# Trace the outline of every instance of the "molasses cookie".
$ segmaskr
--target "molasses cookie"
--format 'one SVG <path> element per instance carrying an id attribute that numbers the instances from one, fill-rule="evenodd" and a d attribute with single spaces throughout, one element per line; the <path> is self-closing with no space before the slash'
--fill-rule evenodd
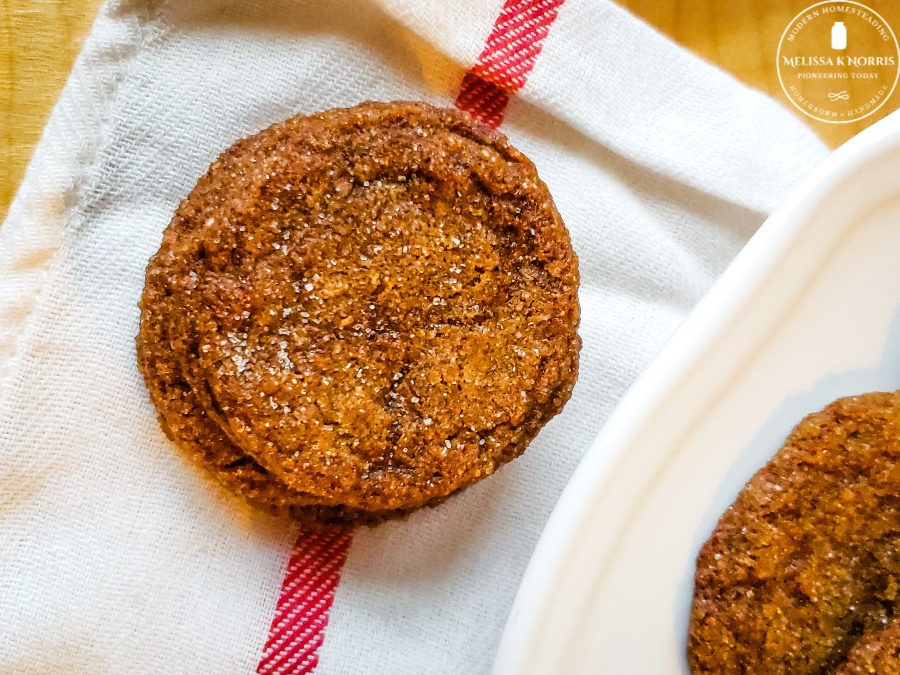
<path id="1" fill-rule="evenodd" d="M 365 513 L 385 517 L 437 502 L 489 474 L 519 454 L 569 397 L 578 369 L 577 263 L 565 228 L 533 165 L 502 136 L 456 110 L 442 110 L 420 103 L 369 103 L 286 121 L 234 145 L 218 159 L 179 208 L 148 268 L 138 343 L 139 362 L 164 427 L 175 442 L 201 457 L 230 488 L 259 503 L 332 510 L 330 517 L 359 520 Z"/>
<path id="2" fill-rule="evenodd" d="M 810 673 L 898 672 L 894 670 L 858 670 L 868 658 L 896 664 L 899 632 L 893 619 L 900 614 L 900 393 L 872 393 L 838 400 L 800 422 L 776 456 L 750 480 L 735 502 L 725 513 L 698 556 L 688 647 L 689 662 L 694 673 L 780 673 L 798 675 Z"/>
<path id="3" fill-rule="evenodd" d="M 889 621 L 883 629 L 868 633 L 861 638 L 854 646 L 848 655 L 847 659 L 835 673 L 835 675 L 900 675 L 900 618 Z"/>
<path id="4" fill-rule="evenodd" d="M 138 362 L 157 410 L 161 427 L 168 437 L 186 451 L 193 460 L 200 463 L 222 484 L 250 504 L 275 515 L 288 515 L 300 521 L 335 523 L 373 523 L 401 514 L 389 513 L 366 513 L 344 507 L 321 506 L 320 501 L 291 489 L 230 441 L 219 426 L 210 419 L 185 380 L 181 362 L 173 357 L 178 350 L 173 347 L 165 317 L 178 311 L 169 304 L 169 286 L 166 274 L 173 260 L 171 256 L 159 255 L 156 266 L 148 272 L 142 303 L 143 307 L 141 329 L 137 339 Z M 165 236 L 173 236 L 171 229 Z"/>

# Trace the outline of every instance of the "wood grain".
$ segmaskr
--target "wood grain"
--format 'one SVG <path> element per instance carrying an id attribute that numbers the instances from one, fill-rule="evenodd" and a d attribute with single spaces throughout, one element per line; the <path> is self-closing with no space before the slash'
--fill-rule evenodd
<path id="1" fill-rule="evenodd" d="M 100 0 L 0 0 L 0 223 L 5 216 L 8 205 L 15 193 L 50 111 L 60 92 L 100 4 Z"/>
<path id="2" fill-rule="evenodd" d="M 0 222 L 4 218 L 47 117 L 63 85 L 100 4 L 100 0 L 0 0 L 0 168 Z M 876 114 L 854 123 L 839 125 L 818 122 L 800 114 L 787 101 L 777 79 L 775 60 L 779 39 L 793 17 L 815 0 L 618 0 L 622 5 L 698 55 L 730 72 L 746 83 L 768 93 L 812 126 L 829 144 L 836 146 L 900 106 L 900 92 L 896 92 Z M 896 0 L 866 0 L 866 4 L 881 14 L 890 25 L 900 29 L 900 3 Z"/>

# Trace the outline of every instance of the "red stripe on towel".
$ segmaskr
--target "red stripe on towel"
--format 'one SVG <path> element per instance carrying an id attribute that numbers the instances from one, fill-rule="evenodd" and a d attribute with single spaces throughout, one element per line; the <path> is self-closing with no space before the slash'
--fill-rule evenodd
<path id="1" fill-rule="evenodd" d="M 523 87 L 547 36 L 550 26 L 555 19 L 564 0 L 506 0 L 487 40 L 486 45 L 475 64 L 465 75 L 455 105 L 495 129 L 501 124 L 511 96 Z"/>
<path id="2" fill-rule="evenodd" d="M 322 528 L 303 531 L 298 537 L 284 580 L 267 641 L 257 671 L 258 675 L 309 675 L 318 663 L 318 651 L 324 639 L 328 615 L 352 539 L 352 529 Z M 477 62 L 465 75 L 454 105 L 494 128 L 500 126 L 511 96 L 523 87 L 563 0 L 506 0 Z"/>
<path id="3" fill-rule="evenodd" d="M 257 669 L 258 675 L 305 675 L 312 673 L 318 662 L 318 650 L 324 639 L 329 612 L 352 538 L 352 530 L 344 528 L 320 528 L 302 531 L 296 542 L 286 571 L 267 642 Z"/>

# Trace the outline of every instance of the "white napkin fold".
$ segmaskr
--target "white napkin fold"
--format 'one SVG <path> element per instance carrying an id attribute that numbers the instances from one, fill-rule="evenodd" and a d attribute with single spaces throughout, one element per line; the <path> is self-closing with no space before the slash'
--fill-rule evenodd
<path id="1" fill-rule="evenodd" d="M 0 235 L 0 673 L 251 673 L 259 662 L 296 530 L 242 507 L 185 459 L 162 435 L 135 364 L 134 343 L 144 268 L 175 208 L 215 156 L 235 140 L 289 116 L 367 100 L 418 99 L 451 106 L 465 70 L 477 61 L 503 4 L 500 0 L 329 0 L 178 0 L 115 0 L 104 6 L 55 110 Z M 765 217 L 828 151 L 803 124 L 781 106 L 690 55 L 614 4 L 600 0 L 563 1 L 525 86 L 510 103 L 502 129 L 534 162 L 553 194 L 580 257 L 583 353 L 579 382 L 565 411 L 548 425 L 521 459 L 438 508 L 418 512 L 407 520 L 356 532 L 335 598 L 316 674 L 487 673 L 515 590 L 540 531 L 561 489 L 617 400 Z"/>

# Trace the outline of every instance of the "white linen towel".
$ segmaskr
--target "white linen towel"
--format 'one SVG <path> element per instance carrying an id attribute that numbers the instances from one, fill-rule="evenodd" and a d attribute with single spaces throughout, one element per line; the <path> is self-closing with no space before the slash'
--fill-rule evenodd
<path id="1" fill-rule="evenodd" d="M 310 672 L 326 675 L 488 672 L 514 593 L 544 523 L 560 491 L 618 399 L 758 226 L 828 149 L 787 109 L 684 51 L 620 8 L 604 0 L 244 0 L 112 0 L 103 7 L 51 119 L 0 234 L 0 673 L 199 673 Z M 212 160 L 233 141 L 292 115 L 371 100 L 416 99 L 452 106 L 467 69 L 481 62 L 486 79 L 499 62 L 497 86 L 513 93 L 501 128 L 534 162 L 557 202 L 580 260 L 583 352 L 579 382 L 565 411 L 546 427 L 522 458 L 438 508 L 419 511 L 407 520 L 355 531 L 323 639 L 275 665 L 261 661 L 297 529 L 245 509 L 187 461 L 162 434 L 135 364 L 134 345 L 145 266 L 174 210 Z M 525 41 L 501 17 L 519 16 Z M 527 68 L 515 69 L 522 48 Z"/>

